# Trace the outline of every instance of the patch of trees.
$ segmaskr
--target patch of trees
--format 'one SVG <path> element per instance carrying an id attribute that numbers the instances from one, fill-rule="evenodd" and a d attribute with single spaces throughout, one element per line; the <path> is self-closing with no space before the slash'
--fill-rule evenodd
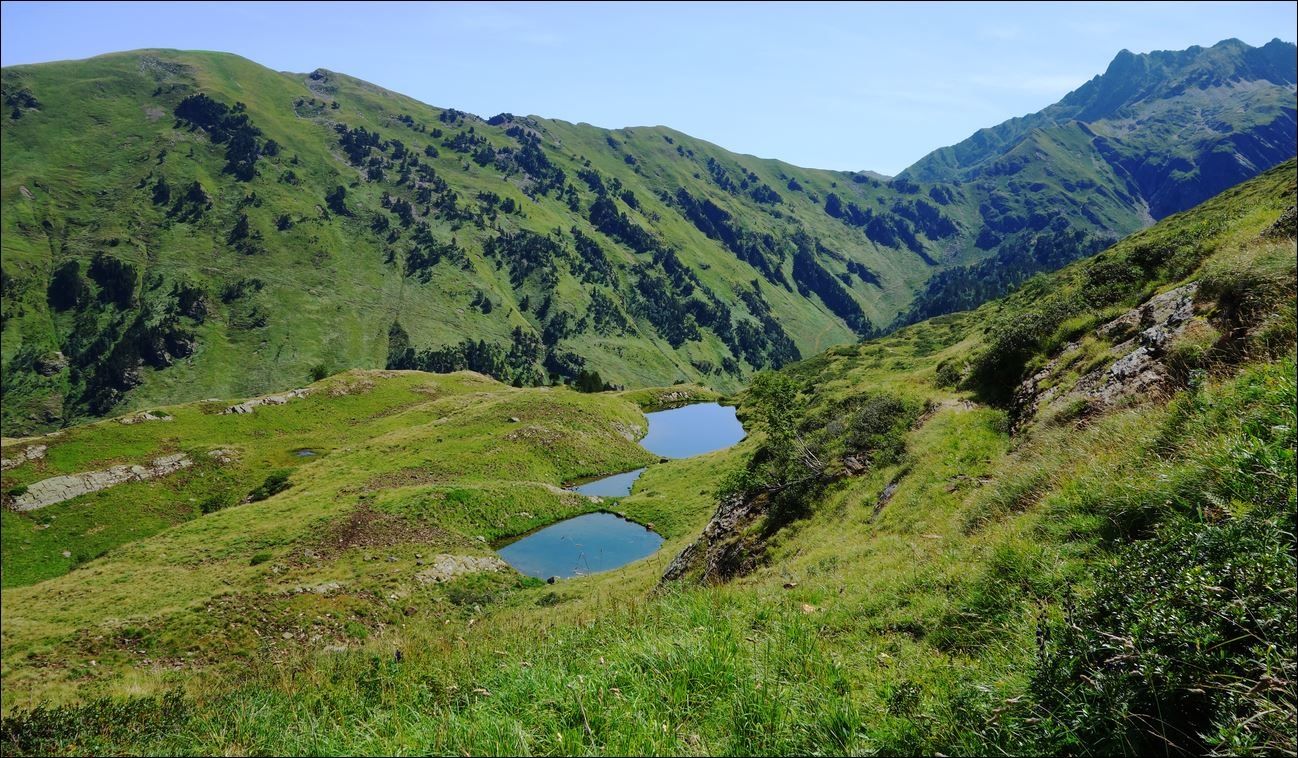
<path id="1" fill-rule="evenodd" d="M 339 185 L 325 196 L 325 201 L 327 206 L 331 212 L 341 216 L 348 216 L 352 215 L 350 210 L 346 205 L 346 187 Z"/>
<path id="2" fill-rule="evenodd" d="M 584 234 L 581 230 L 574 226 L 571 230 L 577 255 L 577 273 L 585 283 L 592 284 L 598 283 L 607 284 L 614 284 L 614 271 L 612 265 L 605 252 L 596 240 Z"/>
<path id="3" fill-rule="evenodd" d="M 932 240 L 940 239 L 956 234 L 958 230 L 954 222 L 936 207 L 920 198 L 914 198 L 908 202 L 900 200 L 894 202 L 891 208 L 892 212 L 910 221 L 919 231 Z"/>
<path id="4" fill-rule="evenodd" d="M 754 377 L 748 392 L 753 411 L 755 428 L 763 432 L 762 441 L 744 468 L 736 471 L 722 484 L 722 493 L 751 498 L 764 493 L 769 499 L 769 517 L 777 526 L 805 515 L 808 507 L 843 471 L 845 458 L 849 455 L 872 470 L 897 463 L 904 453 L 906 435 L 925 407 L 917 402 L 882 392 L 859 392 L 840 400 L 821 399 L 814 385 L 801 385 L 786 373 L 764 372 Z"/>
<path id="5" fill-rule="evenodd" d="M 877 287 L 882 287 L 882 283 L 877 274 L 865 266 L 853 260 L 848 260 L 846 264 L 847 270 L 861 279 L 862 281 Z"/>
<path id="6" fill-rule="evenodd" d="M 941 185 L 933 185 L 929 191 L 929 197 L 940 204 L 945 206 L 953 202 L 957 199 L 957 194 L 952 188 Z"/>
<path id="7" fill-rule="evenodd" d="M 509 348 L 482 340 L 463 339 L 459 344 L 416 351 L 410 344 L 409 334 L 396 321 L 389 327 L 387 369 L 420 370 L 441 373 L 468 370 L 476 371 L 517 386 L 542 384 L 542 376 L 537 364 L 543 353 L 542 345 L 534 333 L 519 327 L 514 327 Z"/>
<path id="8" fill-rule="evenodd" d="M 412 245 L 405 255 L 404 270 L 406 276 L 413 276 L 425 283 L 430 281 L 433 267 L 444 260 L 449 260 L 467 269 L 469 262 L 468 254 L 459 247 L 455 239 L 445 243 L 439 241 L 434 237 L 426 224 L 421 223 L 416 226 L 411 238 Z"/>
<path id="9" fill-rule="evenodd" d="M 252 229 L 247 213 L 240 213 L 235 223 L 227 237 L 227 242 L 239 252 L 245 255 L 252 255 L 263 251 L 259 244 L 262 238 L 261 232 Z"/>
<path id="10" fill-rule="evenodd" d="M 521 230 L 515 233 L 503 232 L 485 242 L 483 246 L 484 254 L 496 262 L 497 267 L 507 264 L 509 268 L 511 285 L 517 289 L 530 277 L 544 290 L 551 290 L 556 286 L 558 279 L 558 263 L 564 256 L 564 249 L 555 239 L 527 230 Z"/>
<path id="11" fill-rule="evenodd" d="M 829 193 L 826 198 L 824 210 L 829 215 L 850 226 L 862 228 L 868 238 L 872 241 L 887 247 L 897 248 L 903 246 L 921 256 L 931 265 L 936 264 L 926 254 L 922 244 L 915 235 L 915 231 L 906 219 L 886 213 L 877 213 L 870 208 L 862 209 L 855 202 L 849 201 L 845 203 L 834 193 Z"/>
<path id="12" fill-rule="evenodd" d="M 731 349 L 736 355 L 740 355 L 751 365 L 757 368 L 777 368 L 801 358 L 800 352 L 793 341 L 773 317 L 757 280 L 753 280 L 748 288 L 737 288 L 737 294 L 757 320 L 757 325 L 745 319 L 736 319 L 734 326 L 734 345 Z"/>
<path id="13" fill-rule="evenodd" d="M 15 121 L 22 118 L 24 111 L 40 109 L 41 104 L 28 87 L 12 88 L 6 84 L 3 90 L 4 104 L 10 108 L 10 118 Z"/>
<path id="14" fill-rule="evenodd" d="M 748 263 L 761 272 L 768 281 L 788 288 L 789 284 L 782 269 L 784 254 L 774 237 L 765 233 L 758 234 L 744 229 L 735 223 L 731 214 L 707 198 L 697 199 L 683 188 L 678 188 L 673 202 L 693 224 L 708 237 L 721 241 L 740 259 Z"/>
<path id="15" fill-rule="evenodd" d="M 682 292 L 680 287 L 656 265 L 639 264 L 636 271 L 635 286 L 631 304 L 634 314 L 647 320 L 664 339 L 674 348 L 678 348 L 686 342 L 702 339 L 698 324 L 687 304 L 688 292 Z"/>
<path id="16" fill-rule="evenodd" d="M 588 168 L 583 168 L 578 170 L 578 177 L 583 180 L 592 191 L 600 195 L 607 194 L 607 189 L 600 174 L 596 170 Z"/>
<path id="17" fill-rule="evenodd" d="M 138 275 L 134 266 L 117 258 L 99 252 L 92 260 L 88 270 L 89 277 L 99 286 L 98 298 L 101 303 L 113 305 L 120 309 L 129 309 L 134 301 Z"/>
<path id="18" fill-rule="evenodd" d="M 980 304 L 1001 297 L 1037 273 L 1056 270 L 1074 261 L 1093 255 L 1113 242 L 1113 237 L 1089 233 L 1079 229 L 1071 228 L 1064 231 L 1017 235 L 1004 242 L 994 255 L 973 265 L 936 272 L 917 296 L 908 311 L 897 319 L 893 326 L 898 327 L 944 314 L 973 308 Z"/>
<path id="19" fill-rule="evenodd" d="M 88 282 L 80 276 L 80 264 L 71 260 L 57 267 L 48 292 L 51 306 L 60 311 L 73 313 L 73 326 L 60 348 L 68 358 L 70 383 L 69 405 L 99 415 L 109 412 L 123 400 L 127 392 L 142 382 L 141 367 L 146 365 L 160 370 L 193 353 L 195 338 L 192 327 L 203 322 L 207 314 L 206 292 L 189 282 L 169 282 L 157 274 L 147 278 L 137 298 L 138 275 L 133 265 L 101 253 L 93 259 L 87 273 L 98 289 L 98 297 L 93 297 Z"/>
<path id="20" fill-rule="evenodd" d="M 196 180 L 188 185 L 183 193 L 178 197 L 168 213 L 169 216 L 183 222 L 193 222 L 202 218 L 206 211 L 212 208 L 212 200 L 201 184 Z M 169 188 L 166 193 L 169 198 L 171 194 Z"/>
<path id="21" fill-rule="evenodd" d="M 255 166 L 265 147 L 258 139 L 263 133 L 253 125 L 242 102 L 230 107 L 202 93 L 198 93 L 185 98 L 174 108 L 174 114 L 180 123 L 189 125 L 191 129 L 203 129 L 214 144 L 226 144 L 226 165 L 223 169 L 242 181 L 250 181 L 256 174 Z"/>
<path id="22" fill-rule="evenodd" d="M 855 332 L 862 335 L 870 332 L 870 323 L 859 305 L 834 275 L 824 268 L 814 256 L 815 242 L 805 231 L 800 230 L 791 237 L 796 249 L 793 258 L 793 279 L 800 294 L 805 297 L 814 292 L 828 308 Z"/>
<path id="23" fill-rule="evenodd" d="M 490 150 L 488 141 L 485 137 L 475 134 L 471 126 L 468 132 L 456 132 L 454 136 L 447 137 L 441 142 L 442 146 L 462 154 L 471 154 L 480 147 L 485 146 Z"/>
<path id="24" fill-rule="evenodd" d="M 452 108 L 442 111 L 437 118 L 443 123 L 453 126 L 460 122 L 464 121 L 470 114 Z"/>
<path id="25" fill-rule="evenodd" d="M 64 262 L 54 270 L 47 288 L 47 301 L 52 309 L 60 312 L 80 307 L 88 301 L 92 295 L 91 288 L 81 274 L 81 262 L 75 259 Z"/>
<path id="26" fill-rule="evenodd" d="M 562 191 L 567 179 L 565 172 L 551 161 L 541 147 L 539 138 L 519 130 L 517 137 L 521 147 L 512 153 L 511 158 L 513 163 L 533 181 L 535 191 L 541 194 L 547 194 L 553 191 Z"/>
<path id="27" fill-rule="evenodd" d="M 397 217 L 403 228 L 408 228 L 415 222 L 414 213 L 414 206 L 407 200 L 403 198 L 389 195 L 385 193 L 381 199 L 380 204 L 392 214 Z"/>
<path id="28" fill-rule="evenodd" d="M 631 328 L 631 323 L 613 298 L 606 294 L 602 288 L 598 287 L 590 288 L 591 303 L 588 310 L 588 314 L 597 332 L 602 335 L 624 334 Z"/>
<path id="29" fill-rule="evenodd" d="M 706 166 L 710 176 L 714 183 L 721 189 L 731 194 L 737 194 L 739 190 L 738 186 L 731 177 L 726 169 L 713 157 L 709 157 L 706 162 Z"/>
<path id="30" fill-rule="evenodd" d="M 650 233 L 628 218 L 626 214 L 619 211 L 613 199 L 605 194 L 600 194 L 592 204 L 588 216 L 590 222 L 595 228 L 608 236 L 625 244 L 637 253 L 643 253 L 657 248 L 658 243 Z"/>
<path id="31" fill-rule="evenodd" d="M 398 116 L 396 120 L 416 132 L 421 133 L 425 133 L 428 131 L 427 126 L 420 122 L 418 122 L 410 115 L 402 113 Z"/>

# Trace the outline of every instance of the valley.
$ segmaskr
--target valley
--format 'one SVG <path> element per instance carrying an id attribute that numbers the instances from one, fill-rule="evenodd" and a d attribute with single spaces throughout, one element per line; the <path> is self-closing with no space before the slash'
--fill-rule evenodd
<path id="1" fill-rule="evenodd" d="M 607 130 L 532 116 L 480 116 L 425 104 L 331 70 L 285 75 L 229 54 L 150 50 L 4 70 L 3 189 L 3 427 L 7 435 L 34 433 L 154 405 L 272 392 L 352 368 L 480 371 L 508 384 L 641 387 L 695 381 L 728 393 L 745 385 L 753 373 L 1000 296 L 1030 276 L 1090 255 L 1119 238 L 1294 155 L 1294 46 L 1277 40 L 1257 49 L 1229 40 L 1173 54 L 1119 55 L 1107 71 L 1048 110 L 983 131 L 886 181 L 869 172 L 822 171 L 735 154 L 662 126 Z M 1181 130 L 1188 113 L 1209 126 Z"/>
<path id="2" fill-rule="evenodd" d="M 4 673 L 7 752 L 671 752 L 1044 751 L 1166 744 L 1118 706 L 1074 710 L 1112 633 L 1131 635 L 1140 653 L 1102 674 L 1115 703 L 1168 702 L 1224 687 L 1174 726 L 1270 750 L 1288 740 L 1292 653 L 1292 524 L 1294 496 L 1294 164 L 1290 162 L 980 310 L 940 317 L 765 374 L 735 399 L 748 437 L 718 452 L 658 463 L 635 442 L 647 429 L 640 409 L 717 397 L 702 387 L 584 394 L 567 388 L 513 388 L 478 374 L 355 370 L 311 384 L 299 397 L 230 414 L 230 400 L 152 408 L 141 423 L 109 420 L 3 446 L 5 495 L 39 479 L 182 451 L 197 463 L 181 472 L 106 489 L 85 499 L 4 516 Z M 506 570 L 490 552 L 492 541 L 606 506 L 561 485 L 652 463 L 613 510 L 663 535 L 661 550 L 622 569 L 548 583 Z M 1190 634 L 1220 641 L 1216 659 L 1188 678 L 1148 684 L 1139 669 L 1181 649 Z M 1087 389 L 1144 354 L 1159 377 L 1133 396 Z M 1175 628 L 1152 628 L 1145 613 L 1179 607 Z M 1130 337 L 1132 326 L 1167 334 L 1155 352 Z M 1240 560 L 1180 550 L 1185 541 L 1219 545 Z M 1116 591 L 1146 593 L 1147 603 L 1111 608 Z M 1276 688 L 1246 693 L 1242 685 L 1271 670 Z M 1142 303 L 1175 302 L 1192 282 L 1188 305 L 1142 312 Z M 1198 595 L 1194 577 L 1211 577 L 1226 595 Z M 1221 602 L 1251 608 L 1249 616 L 1213 616 Z M 1008 398 L 997 388 L 1020 382 L 1033 401 Z M 86 563 L 72 567 L 56 550 L 67 544 Z M 210 512 L 197 494 L 226 493 Z M 174 523 L 131 534 L 160 515 Z M 1273 654 L 1232 638 L 1265 639 Z M 1237 727 L 1237 707 L 1260 715 Z"/>
<path id="3" fill-rule="evenodd" d="M 1280 39 L 1256 48 L 1232 38 L 1205 48 L 1117 55 L 1106 70 L 1052 105 L 931 153 L 898 175 L 812 169 L 736 153 L 660 125 L 607 130 L 538 116 L 480 115 L 429 105 L 336 71 L 278 72 L 229 53 L 150 49 L 3 69 L 0 502 L 0 753 L 7 755 L 826 755 L 1293 755 L 1297 740 L 1298 300 L 1298 53 Z"/>

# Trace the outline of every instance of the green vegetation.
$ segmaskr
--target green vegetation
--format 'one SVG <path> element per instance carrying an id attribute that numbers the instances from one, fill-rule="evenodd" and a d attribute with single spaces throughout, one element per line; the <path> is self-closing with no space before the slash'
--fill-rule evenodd
<path id="1" fill-rule="evenodd" d="M 735 401 L 752 434 L 733 449 L 651 466 L 615 509 L 664 535 L 663 552 L 622 569 L 549 585 L 499 571 L 420 581 L 432 555 L 486 556 L 488 543 L 598 506 L 555 485 L 652 462 L 632 441 L 645 429 L 638 409 L 712 397 L 695 385 L 587 394 L 564 388 L 513 388 L 473 373 L 351 372 L 318 382 L 307 396 L 222 416 L 223 402 L 167 407 L 173 421 L 98 422 L 40 440 L 49 450 L 4 471 L 2 490 L 181 449 L 204 462 L 172 476 L 123 485 L 29 513 L 4 512 L 4 747 L 13 754 L 60 753 L 934 753 L 1284 753 L 1295 741 L 1295 428 L 1295 167 L 1292 161 L 979 310 L 932 319 L 857 346 L 838 347 L 758 378 Z M 294 486 L 259 501 L 188 514 L 145 534 L 121 536 L 105 554 L 68 573 L 54 550 L 23 553 L 9 542 L 51 532 L 79 513 L 108 525 L 143 521 L 129 503 L 175 502 L 193 479 L 238 499 L 270 478 Z M 766 505 L 729 582 L 660 581 L 669 560 L 699 536 L 726 492 Z M 1129 356 L 1140 329 L 1167 329 L 1161 385 L 1137 395 L 1090 393 L 1094 376 Z M 1161 324 L 1141 308 L 1191 282 L 1193 315 Z M 105 533 L 86 525 L 59 536 L 84 551 Z M 1008 390 L 1025 378 L 1037 391 L 1031 402 Z M 226 463 L 205 455 L 215 447 L 239 452 Z M 4 441 L 8 460 L 34 441 Z M 783 505 L 768 494 L 799 491 Z"/>
<path id="2" fill-rule="evenodd" d="M 481 372 L 516 387 L 566 383 L 588 390 L 692 382 L 735 392 L 755 373 L 937 313 L 978 305 L 1038 271 L 1053 270 L 1150 221 L 1181 208 L 1276 162 L 1293 139 L 1292 48 L 1277 42 L 1255 50 L 1234 42 L 1172 55 L 1142 76 L 1158 83 L 1157 96 L 1127 104 L 1123 63 L 1055 107 L 985 132 L 994 160 L 962 144 L 887 183 L 870 174 L 813 170 L 736 154 L 664 128 L 602 129 L 507 113 L 488 118 L 428 106 L 338 73 L 280 74 L 231 55 L 154 50 L 4 69 L 3 173 L 3 348 L 0 353 L 5 434 L 31 434 L 140 408 L 270 391 L 352 367 Z M 1138 124 L 1117 137 L 1105 126 L 1131 106 Z M 1128 163 L 1170 179 L 1127 186 Z M 1188 112 L 1207 121 L 1203 130 L 1184 130 Z M 1182 154 L 1192 156 L 1192 171 L 1173 170 Z"/>

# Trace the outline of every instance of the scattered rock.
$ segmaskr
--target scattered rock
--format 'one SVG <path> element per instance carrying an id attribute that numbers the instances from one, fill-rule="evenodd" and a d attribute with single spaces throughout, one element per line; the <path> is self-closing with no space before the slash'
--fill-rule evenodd
<path id="1" fill-rule="evenodd" d="M 269 395 L 252 399 L 228 407 L 220 414 L 245 414 L 252 413 L 255 407 L 263 405 L 279 405 L 284 404 L 293 399 L 305 397 L 311 393 L 312 389 L 308 387 L 295 389 L 285 393 Z"/>
<path id="2" fill-rule="evenodd" d="M 164 421 L 169 422 L 173 420 L 173 417 L 164 413 L 151 411 L 144 411 L 122 417 L 116 420 L 121 424 L 130 425 L 153 421 Z"/>
<path id="3" fill-rule="evenodd" d="M 219 448 L 210 451 L 206 454 L 223 464 L 227 464 L 236 460 L 238 456 L 238 452 L 236 450 L 224 448 Z"/>
<path id="4" fill-rule="evenodd" d="M 0 459 L 0 470 L 7 470 L 18 466 L 28 461 L 38 460 L 44 458 L 47 451 L 47 446 L 42 444 L 35 444 L 27 447 L 17 453 L 14 458 L 6 458 Z"/>
<path id="5" fill-rule="evenodd" d="M 1015 393 L 1013 405 L 1016 431 L 1033 418 L 1040 407 L 1058 399 L 1088 401 L 1092 407 L 1101 408 L 1132 396 L 1147 397 L 1160 393 L 1172 380 L 1171 372 L 1165 360 L 1166 347 L 1196 320 L 1193 301 L 1198 288 L 1197 283 L 1191 283 L 1158 295 L 1097 329 L 1097 336 L 1117 343 L 1111 351 L 1118 357 L 1111 363 L 1087 374 L 1069 388 L 1051 387 L 1041 391 L 1040 385 L 1055 374 L 1061 361 L 1079 346 L 1073 342 L 1040 371 L 1020 384 Z"/>
<path id="6" fill-rule="evenodd" d="M 415 574 L 415 579 L 423 584 L 442 583 L 460 575 L 471 573 L 500 571 L 508 568 L 507 563 L 495 556 L 482 557 L 442 554 L 431 557 L 429 567 Z"/>
<path id="7" fill-rule="evenodd" d="M 796 588 L 799 583 L 791 581 L 786 583 L 782 586 L 785 590 Z"/>
<path id="8" fill-rule="evenodd" d="M 507 419 L 511 423 L 520 423 L 520 419 L 517 417 L 512 416 Z"/>
<path id="9" fill-rule="evenodd" d="M 59 373 L 67 367 L 68 361 L 61 351 L 56 351 L 45 355 L 36 360 L 34 367 L 41 376 L 49 377 Z"/>
<path id="10" fill-rule="evenodd" d="M 62 551 L 61 555 L 66 558 L 70 558 L 72 554 L 69 550 L 65 550 L 63 551 Z"/>

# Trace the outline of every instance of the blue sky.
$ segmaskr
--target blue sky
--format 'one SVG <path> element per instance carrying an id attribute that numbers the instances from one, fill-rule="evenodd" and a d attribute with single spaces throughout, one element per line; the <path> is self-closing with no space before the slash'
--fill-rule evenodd
<path id="1" fill-rule="evenodd" d="M 119 50 L 160 47 L 231 51 L 278 70 L 309 71 L 319 66 L 351 74 L 430 103 L 489 116 L 506 110 L 612 127 L 664 124 L 736 151 L 813 167 L 896 173 L 934 148 L 957 142 L 979 128 L 1044 108 L 1104 69 L 1119 50 L 1181 49 L 1235 37 L 1257 46 L 1277 37 L 1293 42 L 1298 5 L 1291 3 L 828 3 L 619 4 L 407 3 L 58 3 L 3 2 L 0 59 L 4 65 L 81 58 Z"/>

